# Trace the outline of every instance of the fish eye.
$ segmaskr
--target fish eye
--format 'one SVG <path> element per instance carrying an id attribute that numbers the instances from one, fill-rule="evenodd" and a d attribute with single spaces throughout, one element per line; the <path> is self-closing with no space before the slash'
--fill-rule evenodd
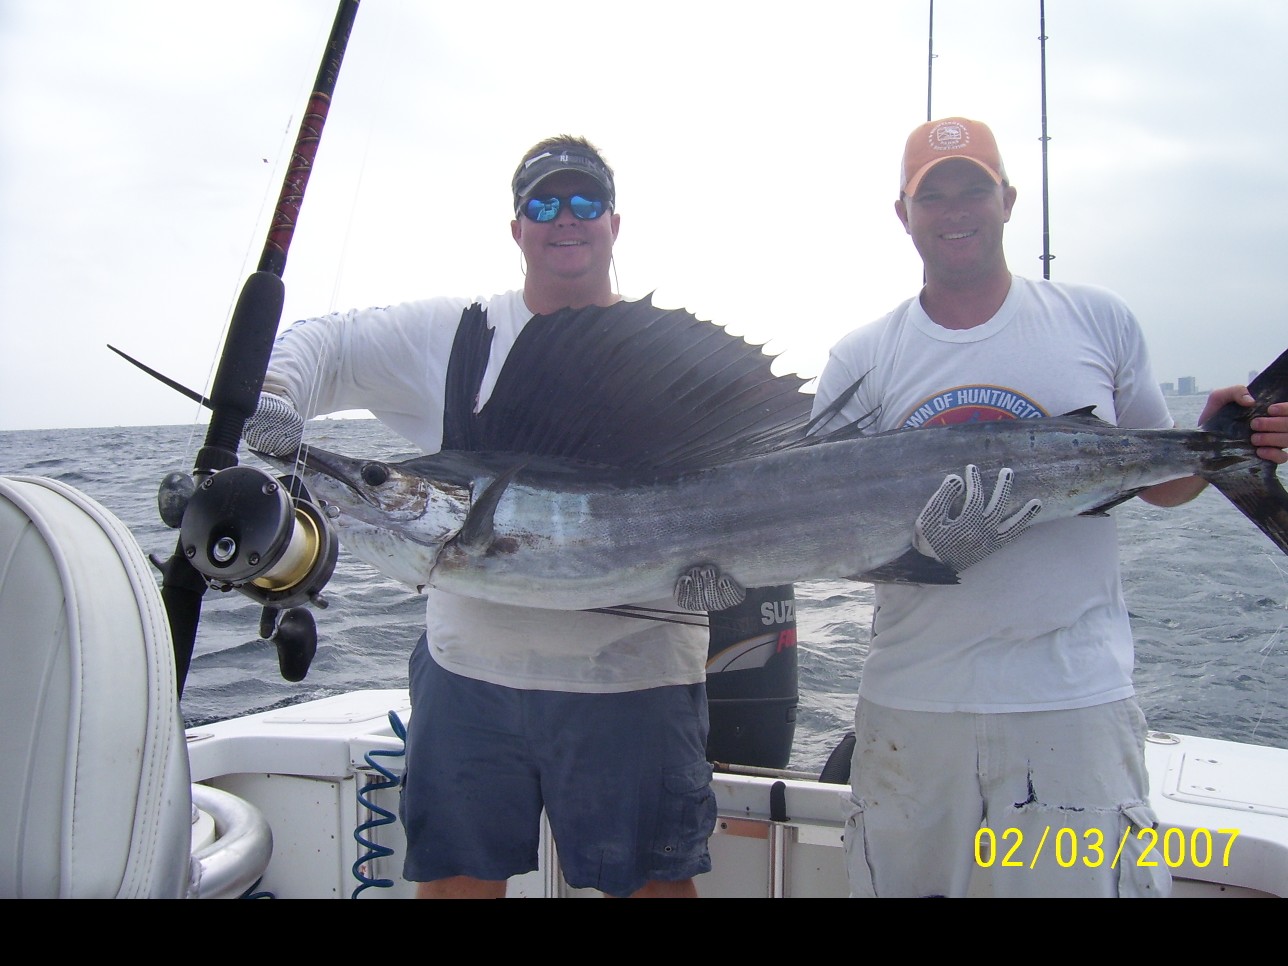
<path id="1" fill-rule="evenodd" d="M 361 476 L 364 482 L 371 486 L 379 486 L 385 483 L 389 477 L 389 470 L 385 464 L 377 462 L 370 462 L 363 465 L 361 472 Z"/>

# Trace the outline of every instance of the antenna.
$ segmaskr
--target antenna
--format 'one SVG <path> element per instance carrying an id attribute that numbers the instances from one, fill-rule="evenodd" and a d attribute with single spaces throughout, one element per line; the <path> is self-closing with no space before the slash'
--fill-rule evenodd
<path id="1" fill-rule="evenodd" d="M 1039 38 L 1041 50 L 1041 113 L 1042 175 L 1043 253 L 1040 257 L 1043 262 L 1043 278 L 1050 280 L 1050 263 L 1055 256 L 1050 253 L 1050 232 L 1048 186 L 1048 143 L 1050 139 L 1047 134 L 1046 73 L 1046 45 L 1044 0 L 1039 0 L 1040 22 L 1040 31 Z"/>

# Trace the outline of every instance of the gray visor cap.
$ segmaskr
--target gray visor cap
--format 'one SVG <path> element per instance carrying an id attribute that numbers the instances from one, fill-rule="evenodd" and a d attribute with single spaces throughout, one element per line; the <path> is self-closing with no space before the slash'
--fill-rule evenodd
<path id="1" fill-rule="evenodd" d="M 604 190 L 606 203 L 609 208 L 615 208 L 615 188 L 613 178 L 604 164 L 592 155 L 570 148 L 557 152 L 547 152 L 526 160 L 513 177 L 512 186 L 515 212 L 519 211 L 521 200 L 549 176 L 566 171 L 573 171 L 590 177 Z"/>

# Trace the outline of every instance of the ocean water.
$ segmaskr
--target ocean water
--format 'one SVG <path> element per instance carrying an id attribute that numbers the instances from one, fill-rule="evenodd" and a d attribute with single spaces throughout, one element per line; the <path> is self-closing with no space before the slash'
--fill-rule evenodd
<path id="1" fill-rule="evenodd" d="M 1119 525 L 1124 585 L 1136 639 L 1136 685 L 1151 728 L 1288 748 L 1288 559 L 1219 494 L 1210 488 L 1189 505 L 1164 511 L 1134 500 L 1112 511 Z M 323 593 L 330 605 L 317 611 L 318 652 L 304 682 L 293 683 L 280 678 L 274 645 L 258 639 L 259 605 L 237 593 L 207 592 L 181 710 L 189 726 L 356 689 L 406 687 L 406 658 L 424 625 L 423 598 L 383 576 L 341 550 L 335 573 Z M 160 426 L 63 430 L 0 432 L 0 475 L 46 475 L 71 485 L 103 504 L 129 526 L 145 553 L 164 559 L 174 550 L 176 535 L 159 521 L 155 493 L 166 472 L 190 472 L 205 426 Z M 849 730 L 872 618 L 872 587 L 858 582 L 823 580 L 797 584 L 800 702 L 790 768 L 816 773 L 845 732 Z M 400 458 L 411 454 L 407 443 L 372 420 L 317 420 L 310 424 L 308 441 L 350 455 Z M 1193 426 L 1204 397 L 1186 396 L 1169 399 L 1179 426 Z"/>

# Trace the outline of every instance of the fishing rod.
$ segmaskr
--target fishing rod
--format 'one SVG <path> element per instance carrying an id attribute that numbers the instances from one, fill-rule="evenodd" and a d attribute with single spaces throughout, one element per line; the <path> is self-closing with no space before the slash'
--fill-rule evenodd
<path id="1" fill-rule="evenodd" d="M 274 479 L 254 467 L 238 466 L 237 452 L 244 426 L 256 408 L 284 304 L 283 272 L 301 205 L 360 0 L 341 0 L 300 128 L 256 272 L 249 275 L 236 302 L 208 401 L 212 416 L 191 477 L 174 472 L 163 480 L 157 498 L 162 521 L 181 532 L 174 554 L 163 563 L 153 559 L 163 574 L 161 594 L 170 624 L 180 696 L 190 667 L 203 595 L 209 586 L 222 591 L 235 589 L 265 605 L 259 633 L 277 644 L 281 672 L 289 680 L 302 680 L 316 649 L 316 631 L 311 614 L 298 604 L 326 605 L 319 593 L 333 571 L 339 546 L 324 518 L 295 481 Z"/>

